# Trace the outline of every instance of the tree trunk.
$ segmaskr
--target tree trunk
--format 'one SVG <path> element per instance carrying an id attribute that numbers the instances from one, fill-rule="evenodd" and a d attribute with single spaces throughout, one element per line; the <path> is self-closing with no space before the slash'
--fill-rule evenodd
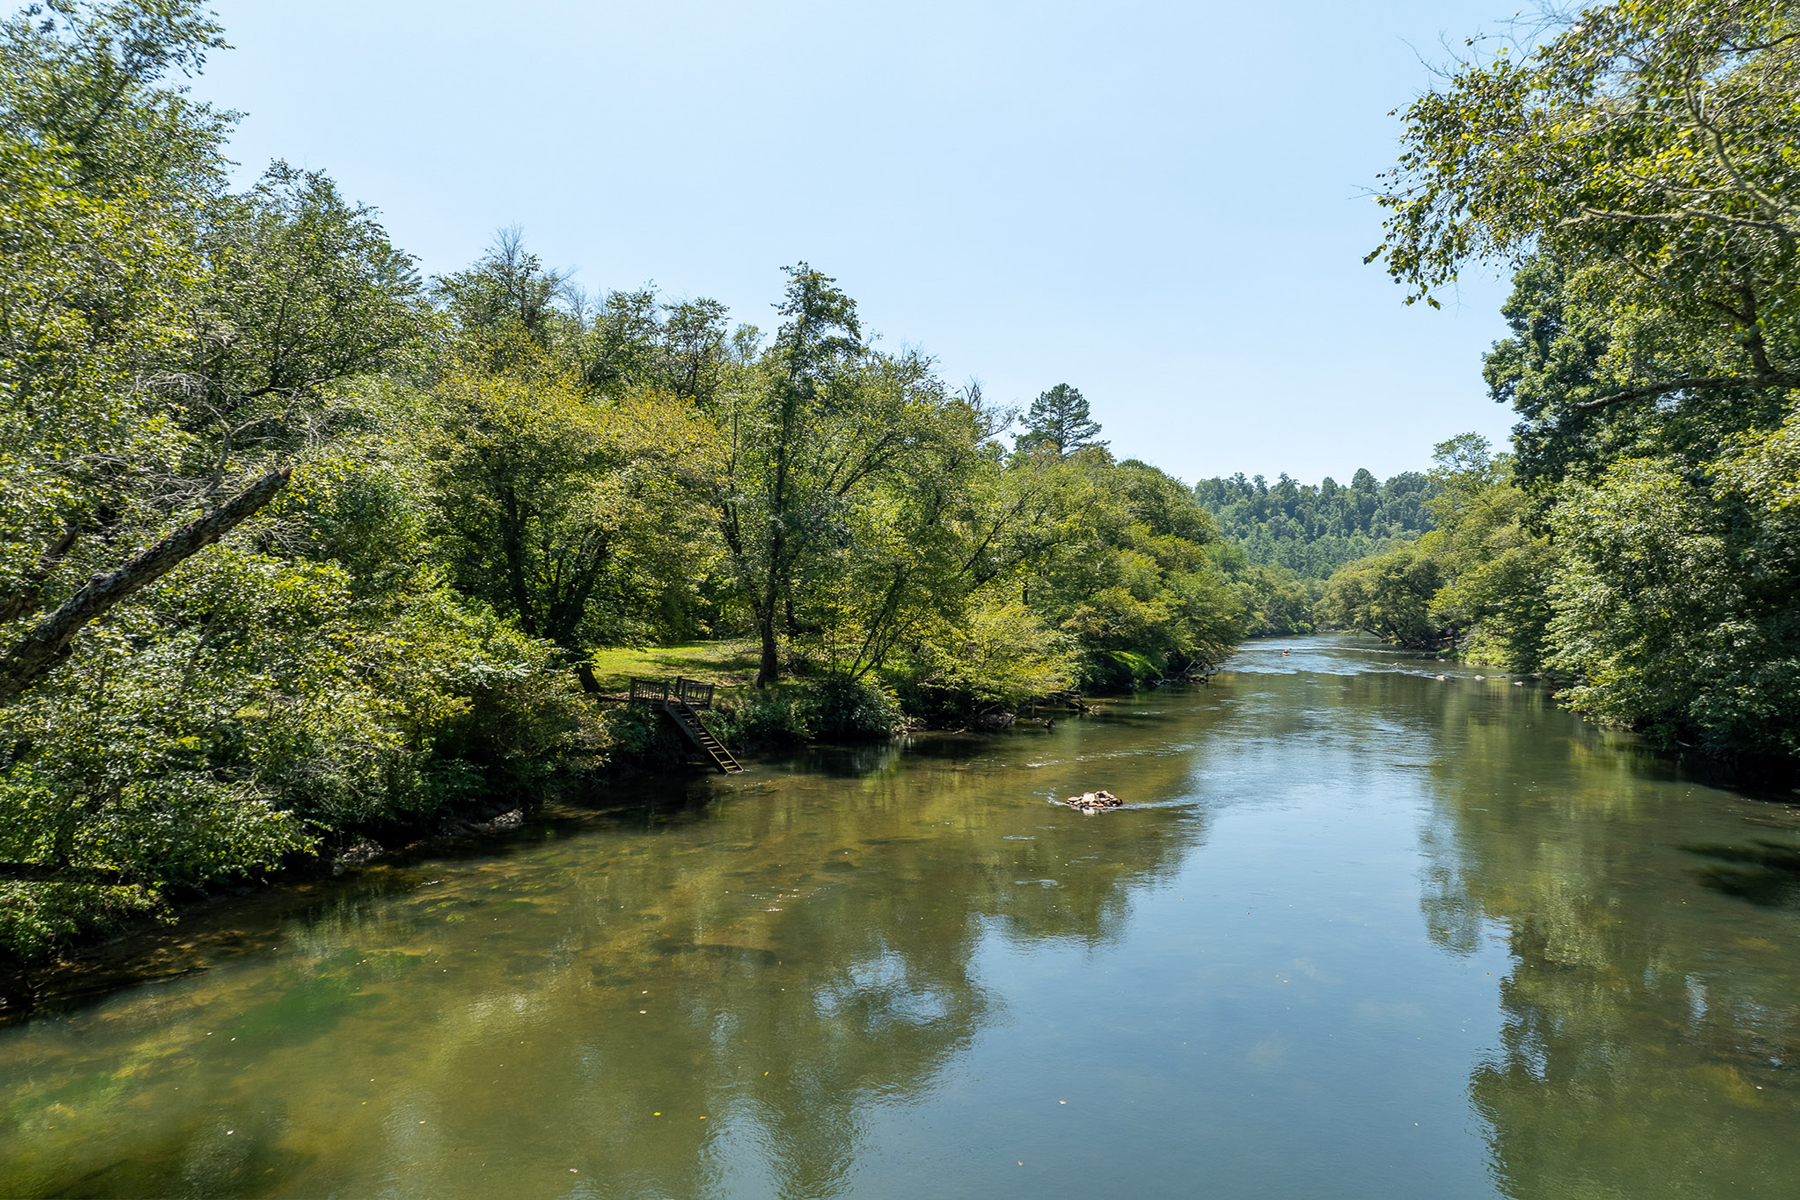
<path id="1" fill-rule="evenodd" d="M 537 618 L 527 583 L 524 545 L 525 521 L 515 489 L 508 483 L 498 488 L 501 507 L 500 540 L 506 564 L 508 583 L 522 631 L 533 637 L 544 636 Z"/>
<path id="2" fill-rule="evenodd" d="M 761 603 L 756 610 L 761 640 L 761 658 L 756 686 L 762 688 L 774 683 L 779 677 L 779 662 L 777 624 L 780 610 L 781 584 L 780 568 L 785 548 L 784 530 L 778 518 L 772 532 L 768 570 Z M 782 489 L 778 486 L 775 496 L 780 497 Z"/>
<path id="3" fill-rule="evenodd" d="M 779 646 L 776 628 L 776 611 L 773 603 L 762 605 L 757 615 L 761 647 L 761 656 L 755 686 L 760 689 L 776 682 L 779 676 Z"/>
<path id="4" fill-rule="evenodd" d="M 224 505 L 173 532 L 112 572 L 97 575 L 0 655 L 0 703 L 10 701 L 61 663 L 72 650 L 74 640 L 82 629 L 207 546 L 214 543 L 271 502 L 288 481 L 292 468 L 282 468 L 264 475 Z"/>

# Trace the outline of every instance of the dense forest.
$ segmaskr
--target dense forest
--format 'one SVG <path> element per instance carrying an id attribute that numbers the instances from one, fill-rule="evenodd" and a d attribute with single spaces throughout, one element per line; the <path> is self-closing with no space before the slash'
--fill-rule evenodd
<path id="1" fill-rule="evenodd" d="M 207 888 L 313 858 L 372 834 L 401 836 L 499 797 L 517 805 L 574 771 L 596 771 L 646 753 L 644 713 L 596 705 L 587 660 L 600 647 L 733 637 L 756 646 L 756 682 L 720 725 L 736 745 L 889 734 L 907 722 L 958 725 L 1029 701 L 1207 667 L 1249 628 L 1262 578 L 1224 553 L 1213 521 L 1188 487 L 1146 464 L 1113 459 L 1075 388 L 1046 390 L 1007 445 L 1017 415 L 946 384 L 922 352 L 882 350 L 837 281 L 803 263 L 771 277 L 779 324 L 765 331 L 705 299 L 671 302 L 648 288 L 583 294 L 509 231 L 468 268 L 432 278 L 324 174 L 276 162 L 249 188 L 233 188 L 222 147 L 236 120 L 176 86 L 224 47 L 221 28 L 191 0 L 34 6 L 0 27 L 0 957 L 25 960 Z"/>
<path id="2" fill-rule="evenodd" d="M 1242 472 L 1229 478 L 1204 479 L 1195 485 L 1196 495 L 1218 524 L 1222 535 L 1241 546 L 1250 564 L 1279 566 L 1304 579 L 1324 580 L 1345 563 L 1408 543 L 1433 526 L 1428 501 L 1435 488 L 1422 473 L 1405 472 L 1379 484 L 1367 469 L 1358 469 L 1346 487 L 1327 476 L 1318 486 L 1300 484 L 1283 472 L 1272 486 L 1260 474 L 1247 480 Z"/>
<path id="3" fill-rule="evenodd" d="M 1348 565 L 1332 578 L 1318 613 L 1328 622 L 1374 631 L 1405 647 L 1459 649 L 1474 661 L 1553 676 L 1575 710 L 1637 730 L 1664 746 L 1791 764 L 1800 751 L 1800 229 L 1793 113 L 1800 104 L 1800 24 L 1791 5 L 1752 0 L 1693 5 L 1664 0 L 1626 0 L 1588 10 L 1533 52 L 1471 61 L 1405 111 L 1405 151 L 1383 186 L 1387 240 L 1375 253 L 1414 299 L 1427 302 L 1472 264 L 1502 262 L 1515 272 L 1504 314 L 1511 330 L 1484 361 L 1492 396 L 1518 413 L 1511 449 L 1499 452 L 1472 435 L 1439 446 L 1429 505 L 1437 527 L 1417 542 Z"/>
<path id="4" fill-rule="evenodd" d="M 1407 472 L 1379 484 L 1368 470 L 1358 469 L 1347 488 L 1328 477 L 1319 486 L 1303 485 L 1283 473 L 1273 487 L 1261 476 L 1204 479 L 1194 486 L 1196 496 L 1218 524 L 1222 542 L 1211 551 L 1244 607 L 1247 633 L 1257 636 L 1309 633 L 1319 626 L 1318 606 L 1331 573 L 1346 563 L 1408 544 L 1432 526 L 1428 500 L 1436 486 L 1423 474 Z"/>

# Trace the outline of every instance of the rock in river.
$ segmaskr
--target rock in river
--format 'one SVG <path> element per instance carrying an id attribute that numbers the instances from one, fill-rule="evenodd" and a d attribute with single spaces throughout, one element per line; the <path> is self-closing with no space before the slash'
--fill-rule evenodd
<path id="1" fill-rule="evenodd" d="M 1106 790 L 1100 790 L 1086 793 L 1078 797 L 1070 797 L 1064 803 L 1070 807 L 1089 813 L 1121 807 L 1123 802 Z"/>

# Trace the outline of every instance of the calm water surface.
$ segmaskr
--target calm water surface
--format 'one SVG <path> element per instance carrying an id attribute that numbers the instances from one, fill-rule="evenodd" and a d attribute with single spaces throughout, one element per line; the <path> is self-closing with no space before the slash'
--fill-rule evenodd
<path id="1" fill-rule="evenodd" d="M 1800 905 L 1781 851 L 1800 845 L 1795 810 L 1683 781 L 1670 766 L 1558 713 L 1535 687 L 1437 672 L 1350 640 L 1318 638 L 1254 644 L 1210 687 L 1149 694 L 1054 728 L 761 765 L 743 779 L 649 785 L 603 797 L 603 810 L 555 815 L 476 855 L 377 871 L 293 911 L 162 951 L 209 967 L 0 1031 L 0 1195 L 456 1197 L 1735 1197 L 1800 1195 Z M 1046 801 L 1101 786 L 1134 806 L 1091 818 Z"/>

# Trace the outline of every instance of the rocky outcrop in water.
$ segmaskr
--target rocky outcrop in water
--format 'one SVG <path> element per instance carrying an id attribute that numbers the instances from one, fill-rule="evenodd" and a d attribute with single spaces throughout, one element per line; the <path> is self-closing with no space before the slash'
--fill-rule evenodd
<path id="1" fill-rule="evenodd" d="M 1120 807 L 1123 803 L 1116 796 L 1104 790 L 1085 793 L 1078 797 L 1071 797 L 1063 802 L 1068 806 L 1087 813 L 1103 811 Z"/>

